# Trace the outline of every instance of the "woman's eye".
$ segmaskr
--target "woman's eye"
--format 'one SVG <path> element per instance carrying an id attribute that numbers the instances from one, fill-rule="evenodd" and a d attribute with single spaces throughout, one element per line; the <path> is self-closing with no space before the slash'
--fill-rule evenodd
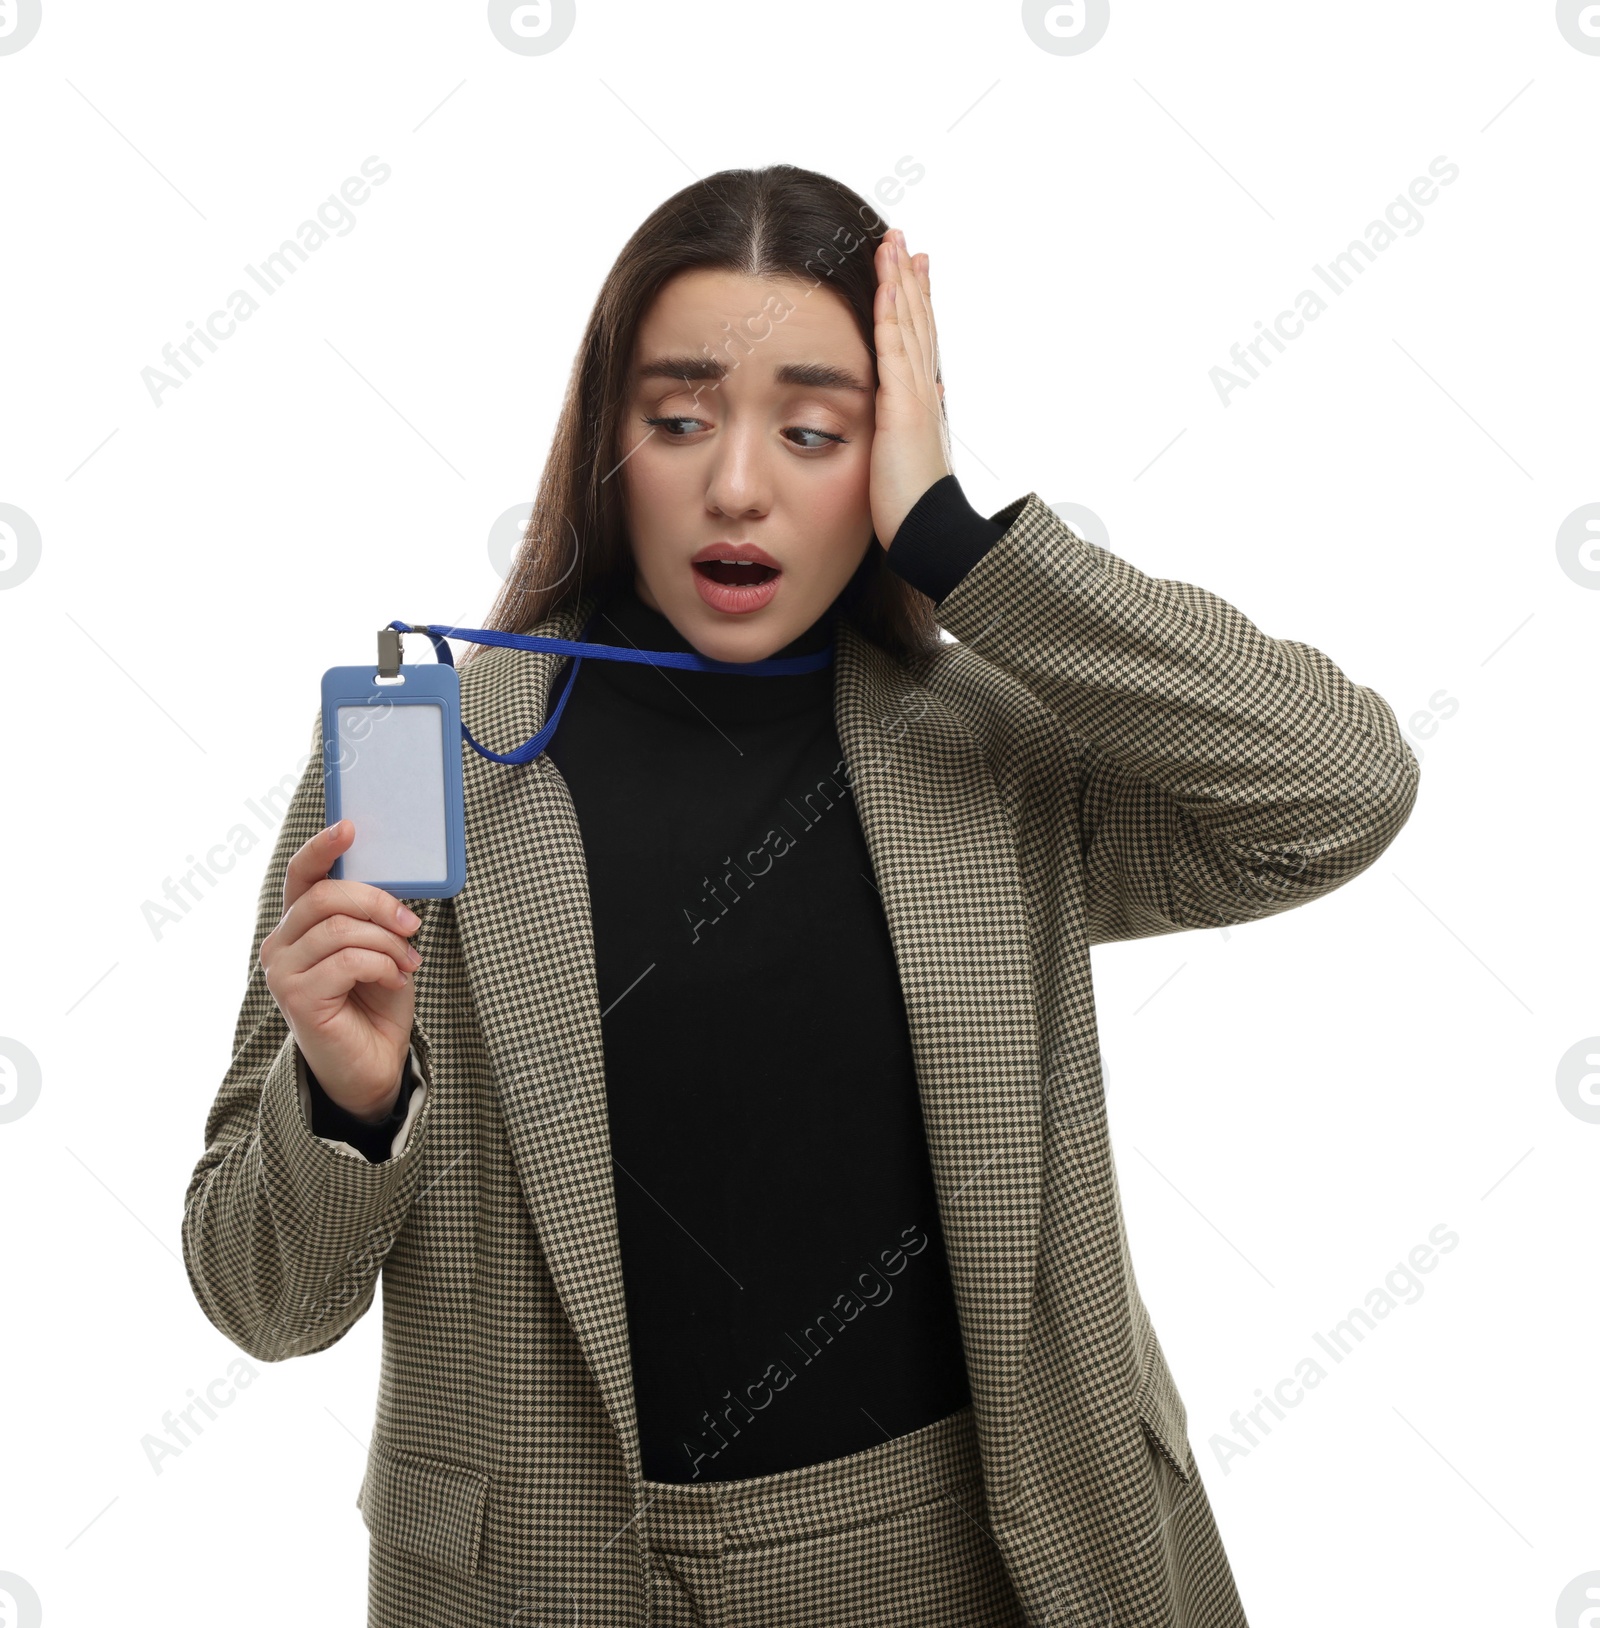
<path id="1" fill-rule="evenodd" d="M 648 426 L 663 429 L 670 437 L 693 433 L 676 428 L 682 425 L 699 425 L 705 422 L 694 418 L 676 415 L 662 416 L 647 416 L 641 421 Z M 835 433 L 799 426 L 791 426 L 784 434 L 820 438 L 801 445 L 803 450 L 820 450 L 819 440 L 822 444 L 842 444 L 846 438 Z"/>

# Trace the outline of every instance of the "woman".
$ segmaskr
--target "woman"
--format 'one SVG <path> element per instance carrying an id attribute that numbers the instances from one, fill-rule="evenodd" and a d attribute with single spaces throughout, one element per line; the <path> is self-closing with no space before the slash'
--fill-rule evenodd
<path id="1" fill-rule="evenodd" d="M 635 664 L 490 648 L 462 665 L 462 714 L 475 738 L 503 754 L 564 708 L 543 756 L 514 768 L 467 753 L 468 886 L 413 913 L 380 889 L 326 878 L 353 831 L 324 828 L 319 765 L 308 764 L 263 886 L 251 983 L 185 1208 L 184 1256 L 206 1315 L 262 1361 L 324 1350 L 352 1327 L 385 1276 L 383 1381 L 360 1505 L 371 1536 L 372 1623 L 1055 1624 L 1233 1628 L 1246 1622 L 1187 1438 L 1184 1407 L 1136 1288 L 1107 1136 L 1088 954 L 1092 943 L 1247 921 L 1322 897 L 1373 863 L 1411 812 L 1419 770 L 1388 705 L 1307 644 L 1273 639 L 1205 589 L 1148 576 L 1076 535 L 1032 492 L 988 518 L 971 510 L 950 470 L 927 261 L 837 181 L 782 165 L 713 175 L 664 203 L 626 245 L 595 306 L 524 545 L 490 619 L 495 629 L 746 662 L 813 657 L 774 677 Z"/>

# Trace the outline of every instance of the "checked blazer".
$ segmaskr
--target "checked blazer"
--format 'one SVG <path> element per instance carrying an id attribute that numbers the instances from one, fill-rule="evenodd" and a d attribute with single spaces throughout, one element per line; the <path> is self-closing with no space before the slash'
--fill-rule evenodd
<path id="1" fill-rule="evenodd" d="M 1031 1623 L 1067 1628 L 1242 1628 L 1246 1621 L 1187 1435 L 1185 1407 L 1136 1286 L 1108 1135 L 1090 965 L 1092 944 L 1249 921 L 1304 905 L 1351 880 L 1383 853 L 1413 809 L 1420 770 L 1389 705 L 1308 644 L 1267 636 L 1231 604 L 1195 585 L 1152 577 L 1077 535 L 1032 491 L 993 516 L 1004 533 L 939 603 L 939 622 L 960 641 L 901 662 L 841 618 L 836 630 L 834 714 L 901 981 L 983 1458 L 984 1516 Z M 384 1287 L 381 1384 L 359 1505 L 370 1534 L 371 1623 L 496 1628 L 558 1622 L 642 1626 L 653 1621 L 623 1287 L 616 1227 L 584 850 L 567 786 L 548 756 L 511 768 L 464 750 L 469 879 L 454 899 L 411 901 L 421 919 L 413 1048 L 427 1089 L 398 1155 L 374 1164 L 309 1131 L 304 1065 L 255 957 L 279 917 L 287 858 L 324 824 L 318 729 L 310 760 L 287 812 L 263 886 L 233 1058 L 212 1105 L 184 1207 L 182 1248 L 195 1295 L 212 1323 L 258 1361 L 310 1355 L 340 1340 Z M 559 655 L 491 649 L 461 669 L 463 717 L 478 740 L 503 753 L 539 730 Z M 596 600 L 588 595 L 529 631 L 574 638 Z M 774 1600 L 772 1624 L 805 1621 Z"/>

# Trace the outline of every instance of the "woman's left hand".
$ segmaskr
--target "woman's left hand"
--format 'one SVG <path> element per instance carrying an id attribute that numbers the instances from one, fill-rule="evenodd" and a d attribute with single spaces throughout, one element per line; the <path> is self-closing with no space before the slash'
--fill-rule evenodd
<path id="1" fill-rule="evenodd" d="M 876 394 L 874 435 L 870 456 L 870 507 L 876 539 L 887 550 L 906 515 L 930 486 L 951 472 L 947 432 L 942 411 L 943 384 L 937 378 L 939 358 L 929 287 L 927 253 L 909 257 L 902 232 L 890 228 L 874 254 L 879 283 L 875 294 L 874 321 L 879 383 Z"/>

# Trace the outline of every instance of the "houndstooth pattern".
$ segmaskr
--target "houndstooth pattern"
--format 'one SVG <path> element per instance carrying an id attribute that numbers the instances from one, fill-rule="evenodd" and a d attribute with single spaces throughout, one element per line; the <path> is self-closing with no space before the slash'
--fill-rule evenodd
<path id="1" fill-rule="evenodd" d="M 804 1622 L 808 1628 L 857 1628 L 870 1623 L 938 1624 L 938 1628 L 1024 1628 L 1025 1620 L 993 1536 L 984 1523 L 981 1461 L 970 1408 L 865 1451 L 783 1473 L 726 1482 L 647 1484 L 641 1522 L 652 1556 L 652 1602 L 663 1628 L 763 1628 L 775 1621 Z"/>
<path id="2" fill-rule="evenodd" d="M 835 719 L 897 959 L 973 1395 L 985 1517 L 1031 1623 L 1064 1628 L 1244 1628 L 1245 1618 L 1186 1432 L 1185 1409 L 1135 1284 L 1108 1137 L 1090 970 L 1091 944 L 1252 920 L 1312 901 L 1360 874 L 1394 838 L 1415 803 L 1419 768 L 1387 703 L 1309 645 L 1268 637 L 1229 603 L 1193 585 L 1151 577 L 1078 536 L 1031 492 L 995 515 L 1005 533 L 940 603 L 940 622 L 960 640 L 905 665 L 841 623 L 835 655 Z M 455 899 L 411 901 L 420 916 L 415 1045 L 428 1090 L 400 1155 L 370 1165 L 311 1135 L 301 1104 L 302 1065 L 255 957 L 278 917 L 287 858 L 323 824 L 318 722 L 311 761 L 286 815 L 262 890 L 233 1057 L 205 1123 L 205 1146 L 186 1193 L 182 1249 L 195 1294 L 211 1322 L 258 1361 L 282 1360 L 328 1348 L 368 1309 L 383 1272 L 383 1357 L 375 1429 L 359 1500 L 371 1537 L 369 1624 L 485 1628 L 670 1622 L 652 1584 L 609 1158 L 602 1051 L 583 848 L 570 798 L 549 757 L 511 769 L 464 749 L 469 881 Z M 558 655 L 489 650 L 462 670 L 463 716 L 480 742 L 502 752 L 538 731 Z M 797 1578 L 769 1602 L 773 1628 L 811 1622 Z M 573 638 L 595 602 L 591 594 L 532 631 Z"/>

